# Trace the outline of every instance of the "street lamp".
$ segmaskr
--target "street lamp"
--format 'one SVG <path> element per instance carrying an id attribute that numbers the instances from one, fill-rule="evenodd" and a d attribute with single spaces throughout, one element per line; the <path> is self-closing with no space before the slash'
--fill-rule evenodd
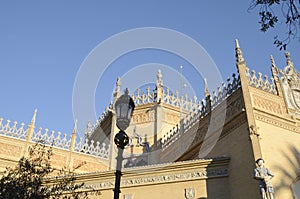
<path id="1" fill-rule="evenodd" d="M 118 149 L 117 163 L 115 175 L 114 199 L 119 199 L 120 187 L 121 175 L 122 175 L 121 171 L 123 158 L 123 151 L 125 147 L 129 142 L 129 138 L 125 131 L 129 125 L 131 119 L 132 113 L 135 107 L 135 105 L 132 98 L 129 96 L 129 92 L 127 88 L 126 87 L 125 93 L 121 96 L 119 97 L 115 103 L 115 110 L 117 119 L 116 120 L 116 124 L 120 131 L 115 135 L 114 140 L 115 143 Z"/>

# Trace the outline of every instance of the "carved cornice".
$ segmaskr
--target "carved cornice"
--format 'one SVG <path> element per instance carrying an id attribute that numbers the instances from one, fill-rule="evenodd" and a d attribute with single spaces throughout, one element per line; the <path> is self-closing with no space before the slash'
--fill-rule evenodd
<path id="1" fill-rule="evenodd" d="M 183 162 L 168 164 L 155 165 L 155 167 L 149 167 L 149 171 L 146 173 L 147 167 L 138 167 L 129 169 L 125 169 L 122 171 L 123 175 L 121 182 L 121 185 L 124 189 L 125 187 L 140 186 L 144 186 L 168 183 L 197 180 L 204 180 L 210 178 L 214 178 L 225 177 L 229 176 L 228 169 L 229 158 L 218 158 L 221 160 L 200 160 Z M 111 171 L 107 172 L 102 174 L 104 174 L 103 178 L 101 177 L 101 173 L 97 175 L 96 173 L 91 174 L 86 174 L 76 177 L 79 181 L 84 179 L 80 178 L 90 178 L 89 182 L 85 182 L 85 189 L 96 189 L 101 190 L 114 188 L 114 173 Z M 203 161 L 203 164 L 200 162 Z"/>
<path id="2" fill-rule="evenodd" d="M 270 116 L 269 116 L 262 114 L 255 112 L 257 113 L 254 113 L 256 119 L 263 122 L 270 124 L 274 126 L 280 127 L 280 128 L 284 129 L 298 133 L 300 133 L 299 128 L 297 128 L 296 123 L 294 123 L 290 121 L 285 121 L 281 118 L 277 118 Z"/>

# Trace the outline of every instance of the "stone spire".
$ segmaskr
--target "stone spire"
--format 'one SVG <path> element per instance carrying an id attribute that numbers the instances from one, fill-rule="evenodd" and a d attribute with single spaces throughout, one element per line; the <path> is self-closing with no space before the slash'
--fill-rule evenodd
<path id="1" fill-rule="evenodd" d="M 235 49 L 236 53 L 235 57 L 236 55 L 236 62 L 237 64 L 245 61 L 243 55 L 242 50 L 241 52 L 240 46 L 237 38 L 235 41 L 236 48 Z"/>
<path id="2" fill-rule="evenodd" d="M 77 118 L 74 123 L 73 132 L 72 130 L 72 135 L 76 134 L 77 130 Z"/>
<path id="3" fill-rule="evenodd" d="M 271 64 L 273 64 L 270 66 L 275 67 L 276 66 L 275 63 L 274 59 L 272 55 L 270 55 Z"/>
<path id="4" fill-rule="evenodd" d="M 163 97 L 163 82 L 162 77 L 163 77 L 160 68 L 157 73 L 156 89 L 156 96 L 157 94 L 156 98 L 158 103 L 160 103 L 162 101 Z"/>
<path id="5" fill-rule="evenodd" d="M 274 79 L 276 80 L 277 77 L 278 79 L 278 72 L 274 59 L 272 55 L 270 55 L 271 67 L 272 74 Z"/>
<path id="6" fill-rule="evenodd" d="M 77 118 L 74 123 L 73 131 L 71 137 L 70 150 L 73 151 L 74 151 L 76 138 L 77 126 Z"/>
<path id="7" fill-rule="evenodd" d="M 119 75 L 116 82 L 116 85 L 115 90 L 113 95 L 114 99 L 115 102 L 121 95 L 121 81 Z"/>
<path id="8" fill-rule="evenodd" d="M 92 126 L 91 121 L 88 121 L 86 131 L 86 138 L 89 137 L 90 132 L 91 134 Z"/>
<path id="9" fill-rule="evenodd" d="M 205 87 L 205 95 L 206 97 L 210 96 L 210 92 L 209 94 L 207 79 L 205 78 L 204 77 Z"/>
<path id="10" fill-rule="evenodd" d="M 159 87 L 159 86 L 162 87 L 163 86 L 163 82 L 162 77 L 163 77 L 160 68 L 157 73 L 157 77 L 156 86 Z"/>
<path id="11" fill-rule="evenodd" d="M 33 125 L 34 127 L 36 119 L 37 109 L 35 109 L 34 112 L 33 117 L 32 117 L 30 125 Z"/>
<path id="12" fill-rule="evenodd" d="M 29 141 L 30 141 L 32 136 L 34 132 L 35 125 L 36 119 L 37 109 L 35 109 L 34 112 L 33 116 L 29 125 L 28 126 L 28 131 L 26 140 Z"/>

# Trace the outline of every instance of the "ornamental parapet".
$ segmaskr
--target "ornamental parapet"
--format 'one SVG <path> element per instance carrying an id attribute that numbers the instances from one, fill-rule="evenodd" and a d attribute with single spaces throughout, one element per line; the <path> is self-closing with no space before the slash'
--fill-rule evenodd
<path id="1" fill-rule="evenodd" d="M 276 86 L 274 82 L 274 78 L 272 77 L 270 78 L 269 79 L 267 75 L 264 75 L 263 77 L 262 73 L 259 72 L 256 74 L 255 70 L 252 70 L 250 75 L 249 68 L 246 68 L 246 78 L 247 76 L 248 83 L 251 87 L 255 87 L 256 88 L 270 93 L 276 95 L 278 95 L 278 90 L 277 92 Z"/>
<path id="2" fill-rule="evenodd" d="M 90 155 L 105 159 L 108 159 L 109 150 L 109 146 L 104 143 L 94 142 L 96 141 L 80 138 L 76 141 L 76 134 L 72 134 L 72 135 L 68 137 L 67 133 L 63 134 L 61 132 L 49 131 L 49 129 L 45 128 L 32 129 L 34 131 L 31 133 L 29 133 L 32 127 L 32 124 L 28 125 L 28 128 L 26 128 L 24 123 L 18 124 L 18 122 L 12 122 L 8 119 L 5 123 L 3 119 L 4 118 L 0 118 L 0 136 L 4 136 L 13 138 L 21 140 L 25 142 L 29 141 L 30 142 L 37 142 L 41 141 L 48 145 L 59 149 L 68 150 L 72 151 L 73 148 L 75 153 L 76 152 Z M 75 140 L 75 142 L 72 141 L 72 139 Z M 71 146 L 71 143 L 75 145 Z"/>
<path id="3" fill-rule="evenodd" d="M 217 92 L 214 89 L 212 97 L 208 92 L 206 98 L 202 99 L 201 104 L 188 115 L 180 121 L 180 124 L 178 124 L 171 129 L 163 135 L 161 142 L 162 142 L 162 147 L 163 151 L 165 149 L 177 140 L 180 136 L 186 132 L 195 125 L 197 125 L 199 120 L 201 117 L 205 117 L 206 115 L 217 107 L 230 96 L 236 91 L 240 88 L 240 77 L 233 73 L 232 78 L 227 78 L 227 83 L 223 82 L 220 87 L 217 88 Z"/>

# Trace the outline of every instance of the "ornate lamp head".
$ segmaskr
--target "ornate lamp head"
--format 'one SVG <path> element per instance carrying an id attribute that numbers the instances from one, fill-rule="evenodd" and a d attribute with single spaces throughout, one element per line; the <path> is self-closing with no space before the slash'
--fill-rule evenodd
<path id="1" fill-rule="evenodd" d="M 128 136 L 125 132 L 121 130 L 120 132 L 115 135 L 114 141 L 117 147 L 123 149 L 124 149 L 127 144 L 128 146 L 129 141 L 129 137 Z"/>
<path id="2" fill-rule="evenodd" d="M 126 87 L 125 93 L 119 97 L 115 103 L 115 107 L 117 120 L 116 123 L 117 123 L 117 127 L 122 131 L 125 131 L 127 128 L 129 126 L 133 110 L 134 110 L 135 106 L 133 99 L 129 96 L 129 92 L 127 88 Z"/>

